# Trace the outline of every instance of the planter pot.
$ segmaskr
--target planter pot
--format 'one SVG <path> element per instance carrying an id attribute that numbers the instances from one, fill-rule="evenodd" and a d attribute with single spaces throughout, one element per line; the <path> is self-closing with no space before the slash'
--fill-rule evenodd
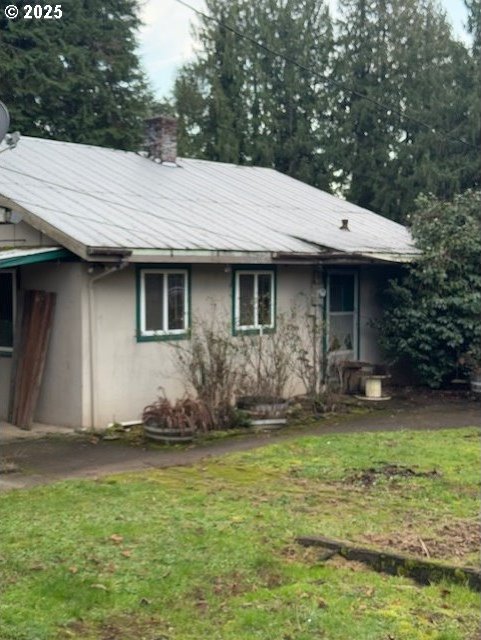
<path id="1" fill-rule="evenodd" d="M 144 424 L 144 430 L 146 437 L 152 440 L 169 444 L 190 442 L 194 439 L 196 434 L 195 430 L 189 430 L 167 429 L 151 422 L 150 424 Z"/>
<path id="2" fill-rule="evenodd" d="M 262 431 L 273 431 L 281 428 L 287 423 L 287 419 L 282 417 L 275 418 L 252 418 L 251 425 L 254 429 Z"/>
<path id="3" fill-rule="evenodd" d="M 257 430 L 267 431 L 279 429 L 286 424 L 287 420 L 285 416 L 289 405 L 288 401 L 282 398 L 266 396 L 248 396 L 238 399 L 237 408 L 243 410 L 250 416 L 251 426 Z"/>
<path id="4" fill-rule="evenodd" d="M 288 407 L 289 402 L 282 398 L 265 396 L 246 396 L 238 399 L 237 404 L 238 409 L 260 414 L 269 414 L 276 415 L 279 413 L 285 413 Z"/>

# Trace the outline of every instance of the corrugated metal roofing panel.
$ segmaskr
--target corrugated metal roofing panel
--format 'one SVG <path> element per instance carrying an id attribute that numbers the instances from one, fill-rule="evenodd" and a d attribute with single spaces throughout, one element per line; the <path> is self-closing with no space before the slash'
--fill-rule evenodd
<path id="1" fill-rule="evenodd" d="M 103 246 L 108 248 L 296 252 L 310 252 L 317 246 L 348 252 L 413 254 L 410 235 L 406 228 L 385 218 L 270 169 L 240 166 L 190 159 L 179 159 L 177 167 L 163 166 L 134 153 L 89 146 L 24 137 L 15 150 L 0 155 L 0 193 L 48 223 L 77 242 L 89 246 Z M 341 219 L 349 219 L 349 231 L 340 230 Z"/>

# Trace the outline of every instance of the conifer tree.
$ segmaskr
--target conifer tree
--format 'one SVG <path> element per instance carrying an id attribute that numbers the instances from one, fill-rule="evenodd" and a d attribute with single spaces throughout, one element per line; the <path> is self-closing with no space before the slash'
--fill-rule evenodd
<path id="1" fill-rule="evenodd" d="M 328 108 L 329 97 L 321 79 L 329 70 L 329 56 L 332 49 L 332 32 L 329 14 L 323 0 L 260 0 L 254 3 L 243 0 L 207 0 L 207 12 L 218 21 L 202 20 L 196 34 L 202 49 L 196 61 L 182 68 L 176 83 L 175 96 L 180 122 L 181 153 L 222 161 L 270 166 L 315 185 L 329 188 L 330 169 L 326 152 L 329 131 Z M 255 41 L 282 55 L 276 56 L 256 45 Z M 248 39 L 240 37 L 221 24 L 248 35 Z M 289 63 L 289 58 L 298 62 L 305 70 Z"/>
<path id="2" fill-rule="evenodd" d="M 137 149 L 143 134 L 143 118 L 148 108 L 150 98 L 136 52 L 135 32 L 139 25 L 136 0 L 70 0 L 62 5 L 63 15 L 59 20 L 7 20 L 1 11 L 0 20 L 0 99 L 7 104 L 11 114 L 12 129 L 17 129 L 23 134 L 128 149 Z M 21 10 L 25 2 L 16 0 L 14 4 Z"/>
<path id="3" fill-rule="evenodd" d="M 477 123 L 473 97 L 475 78 L 472 59 L 465 45 L 455 40 L 445 16 L 430 0 L 341 0 L 343 12 L 339 27 L 336 75 L 355 93 L 341 92 L 341 102 L 333 117 L 341 134 L 339 149 L 340 168 L 347 198 L 363 206 L 401 221 L 413 209 L 415 199 L 420 192 L 431 192 L 444 200 L 476 184 L 476 175 L 479 170 L 479 155 L 475 148 L 445 137 L 464 139 L 473 145 Z M 377 103 L 392 107 L 391 111 L 379 107 Z M 411 115 L 413 119 L 403 118 L 402 114 Z"/>
<path id="4" fill-rule="evenodd" d="M 340 0 L 340 16 L 333 25 L 323 0 L 207 0 L 207 12 L 213 19 L 200 19 L 197 33 L 199 48 L 196 59 L 181 70 L 175 87 L 175 101 L 180 120 L 180 147 L 183 154 L 224 161 L 269 166 L 319 187 L 342 192 L 352 202 L 403 222 L 420 193 L 431 193 L 444 200 L 479 184 L 481 158 L 479 152 L 479 41 L 480 0 L 465 0 L 470 8 L 469 26 L 474 36 L 473 50 L 454 37 L 446 16 L 434 0 Z M 241 37 L 222 25 L 229 25 L 245 37 Z"/>

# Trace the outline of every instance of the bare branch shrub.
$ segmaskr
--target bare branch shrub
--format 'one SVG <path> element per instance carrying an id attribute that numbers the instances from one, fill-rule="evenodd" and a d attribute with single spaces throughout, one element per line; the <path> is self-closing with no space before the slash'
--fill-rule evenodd
<path id="1" fill-rule="evenodd" d="M 194 322 L 190 341 L 171 345 L 175 352 L 176 367 L 186 387 L 186 393 L 195 392 L 198 398 L 206 404 L 218 426 L 229 426 L 233 419 L 233 408 L 235 400 L 241 396 L 260 396 L 272 398 L 285 398 L 292 394 L 296 379 L 302 381 L 308 395 L 314 398 L 320 391 L 322 374 L 321 349 L 322 332 L 318 314 L 308 306 L 304 309 L 299 304 L 287 314 L 278 314 L 274 331 L 262 331 L 254 335 L 250 332 L 238 331 L 236 336 L 232 336 L 230 323 L 225 314 L 220 314 L 214 304 L 209 318 L 201 318 Z"/>
<path id="2" fill-rule="evenodd" d="M 209 408 L 205 402 L 199 399 L 186 398 L 178 399 L 175 403 L 171 403 L 166 397 L 161 397 L 155 402 L 145 408 L 143 412 L 142 420 L 147 426 L 154 425 L 164 429 L 168 429 L 177 430 L 181 432 L 191 431 L 196 432 L 205 432 L 214 428 L 214 422 L 212 414 Z"/>
<path id="3" fill-rule="evenodd" d="M 241 392 L 246 395 L 282 398 L 291 393 L 294 381 L 293 372 L 300 347 L 300 341 L 299 330 L 293 315 L 279 314 L 276 320 L 276 331 L 260 333 L 259 335 L 238 334 L 240 358 L 245 372 Z"/>
<path id="4" fill-rule="evenodd" d="M 303 384 L 307 395 L 314 397 L 320 393 L 323 380 L 323 374 L 326 364 L 322 349 L 323 329 L 323 322 L 320 311 L 316 306 L 312 305 L 306 297 L 301 296 L 295 308 L 290 312 L 297 325 L 298 347 L 297 356 L 293 363 L 297 375 Z"/>
<path id="5" fill-rule="evenodd" d="M 244 372 L 239 363 L 238 347 L 230 333 L 228 324 L 216 319 L 215 306 L 210 320 L 202 319 L 194 323 L 191 338 L 188 343 L 171 345 L 175 350 L 175 360 L 177 368 L 184 382 L 189 390 L 194 390 L 199 398 L 207 405 L 212 413 L 217 424 L 222 425 L 228 423 L 231 417 L 234 398 L 242 386 Z"/>

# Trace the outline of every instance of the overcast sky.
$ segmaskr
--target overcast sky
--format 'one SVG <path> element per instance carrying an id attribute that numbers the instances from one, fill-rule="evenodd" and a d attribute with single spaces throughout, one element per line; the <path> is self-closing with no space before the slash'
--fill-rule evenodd
<path id="1" fill-rule="evenodd" d="M 192 57 L 194 49 L 194 44 L 191 34 L 190 24 L 196 17 L 194 13 L 174 0 L 142 0 L 142 17 L 144 24 L 139 35 L 140 55 L 149 79 L 157 97 L 168 96 L 172 89 L 177 68 Z M 440 0 L 442 6 L 444 6 L 451 20 L 456 34 L 460 37 L 465 37 L 464 26 L 466 19 L 466 11 L 462 0 Z M 189 4 L 200 9 L 204 8 L 204 0 L 188 0 Z M 335 6 L 335 0 L 330 0 L 330 5 Z"/>

